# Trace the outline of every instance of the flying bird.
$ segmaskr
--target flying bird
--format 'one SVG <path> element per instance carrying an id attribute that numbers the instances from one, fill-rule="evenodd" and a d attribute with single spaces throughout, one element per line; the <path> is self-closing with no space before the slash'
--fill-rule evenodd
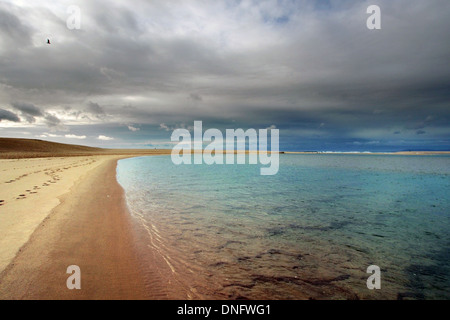
<path id="1" fill-rule="evenodd" d="M 47 44 L 51 44 L 49 39 L 47 39 Z"/>

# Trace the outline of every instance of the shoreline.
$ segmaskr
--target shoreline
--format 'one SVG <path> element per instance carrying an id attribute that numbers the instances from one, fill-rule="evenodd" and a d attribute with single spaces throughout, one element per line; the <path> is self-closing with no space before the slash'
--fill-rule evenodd
<path id="1" fill-rule="evenodd" d="M 328 152 L 319 151 L 301 152 L 303 151 L 296 152 L 298 151 L 284 151 L 279 153 L 288 154 L 314 155 L 385 155 L 416 156 L 425 156 L 450 155 L 450 151 L 409 151 L 387 152 L 336 152 L 332 151 Z"/>
<path id="2" fill-rule="evenodd" d="M 105 299 L 150 299 L 153 295 L 148 285 L 156 280 L 144 274 L 134 234 L 132 218 L 128 212 L 124 191 L 116 179 L 117 160 L 133 156 L 117 156 L 106 160 L 96 167 L 83 173 L 68 192 L 59 197 L 60 203 L 41 222 L 5 269 L 0 274 L 0 299 L 37 299 L 41 300 L 88 299 L 100 300 Z M 67 278 L 71 275 L 65 272 L 70 265 L 79 265 L 81 272 L 81 290 L 69 290 L 66 285 Z M 156 292 L 155 297 L 164 298 L 163 294 Z"/>

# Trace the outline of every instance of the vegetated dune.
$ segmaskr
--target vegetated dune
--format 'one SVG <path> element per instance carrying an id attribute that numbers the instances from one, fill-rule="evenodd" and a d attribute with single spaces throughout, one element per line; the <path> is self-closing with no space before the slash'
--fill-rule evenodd
<path id="1" fill-rule="evenodd" d="M 29 158 L 52 157 L 80 156 L 95 155 L 141 155 L 164 154 L 170 154 L 171 150 L 161 149 L 107 149 L 76 145 L 58 143 L 34 139 L 6 138 L 0 138 L 0 159 L 12 159 Z"/>

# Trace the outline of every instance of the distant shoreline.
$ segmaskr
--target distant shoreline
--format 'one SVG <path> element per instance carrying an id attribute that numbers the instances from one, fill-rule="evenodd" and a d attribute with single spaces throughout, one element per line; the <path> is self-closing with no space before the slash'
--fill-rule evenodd
<path id="1" fill-rule="evenodd" d="M 131 156 L 170 155 L 173 151 L 170 149 L 107 149 L 84 146 L 58 143 L 34 139 L 4 138 L 0 138 L 0 159 L 15 159 L 38 158 L 71 157 L 94 156 Z M 408 151 L 386 152 L 373 152 L 365 151 L 361 152 L 353 151 L 337 151 L 279 151 L 279 154 L 330 154 L 335 155 L 340 154 L 363 155 L 450 155 L 450 151 Z M 257 151 L 249 150 L 245 150 L 244 153 L 252 153 Z M 243 151 L 235 151 L 235 153 L 239 153 Z M 190 152 L 196 153 L 195 149 Z"/>
<path id="2" fill-rule="evenodd" d="M 285 151 L 284 154 L 310 154 L 333 155 L 337 155 L 341 154 L 352 155 L 450 155 L 450 151 L 408 151 L 388 152 L 350 152 L 352 151 L 347 152 L 341 151 L 337 152 L 331 151 L 330 152 L 314 151 L 299 152 L 291 151 Z"/>

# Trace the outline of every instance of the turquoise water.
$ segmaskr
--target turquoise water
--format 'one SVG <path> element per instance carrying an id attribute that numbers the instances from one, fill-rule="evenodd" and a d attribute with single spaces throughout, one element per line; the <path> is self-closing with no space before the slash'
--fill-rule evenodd
<path id="1" fill-rule="evenodd" d="M 450 157 L 437 156 L 343 155 L 301 155 L 281 154 L 278 175 L 261 177 L 258 165 L 173 165 L 170 156 L 158 156 L 127 159 L 119 161 L 117 173 L 119 183 L 124 187 L 130 212 L 148 230 L 148 245 L 157 251 L 188 290 L 192 290 L 208 298 L 255 299 L 429 299 L 450 298 Z M 370 264 L 381 267 L 381 290 L 369 290 L 365 282 L 370 275 L 365 271 Z"/>

